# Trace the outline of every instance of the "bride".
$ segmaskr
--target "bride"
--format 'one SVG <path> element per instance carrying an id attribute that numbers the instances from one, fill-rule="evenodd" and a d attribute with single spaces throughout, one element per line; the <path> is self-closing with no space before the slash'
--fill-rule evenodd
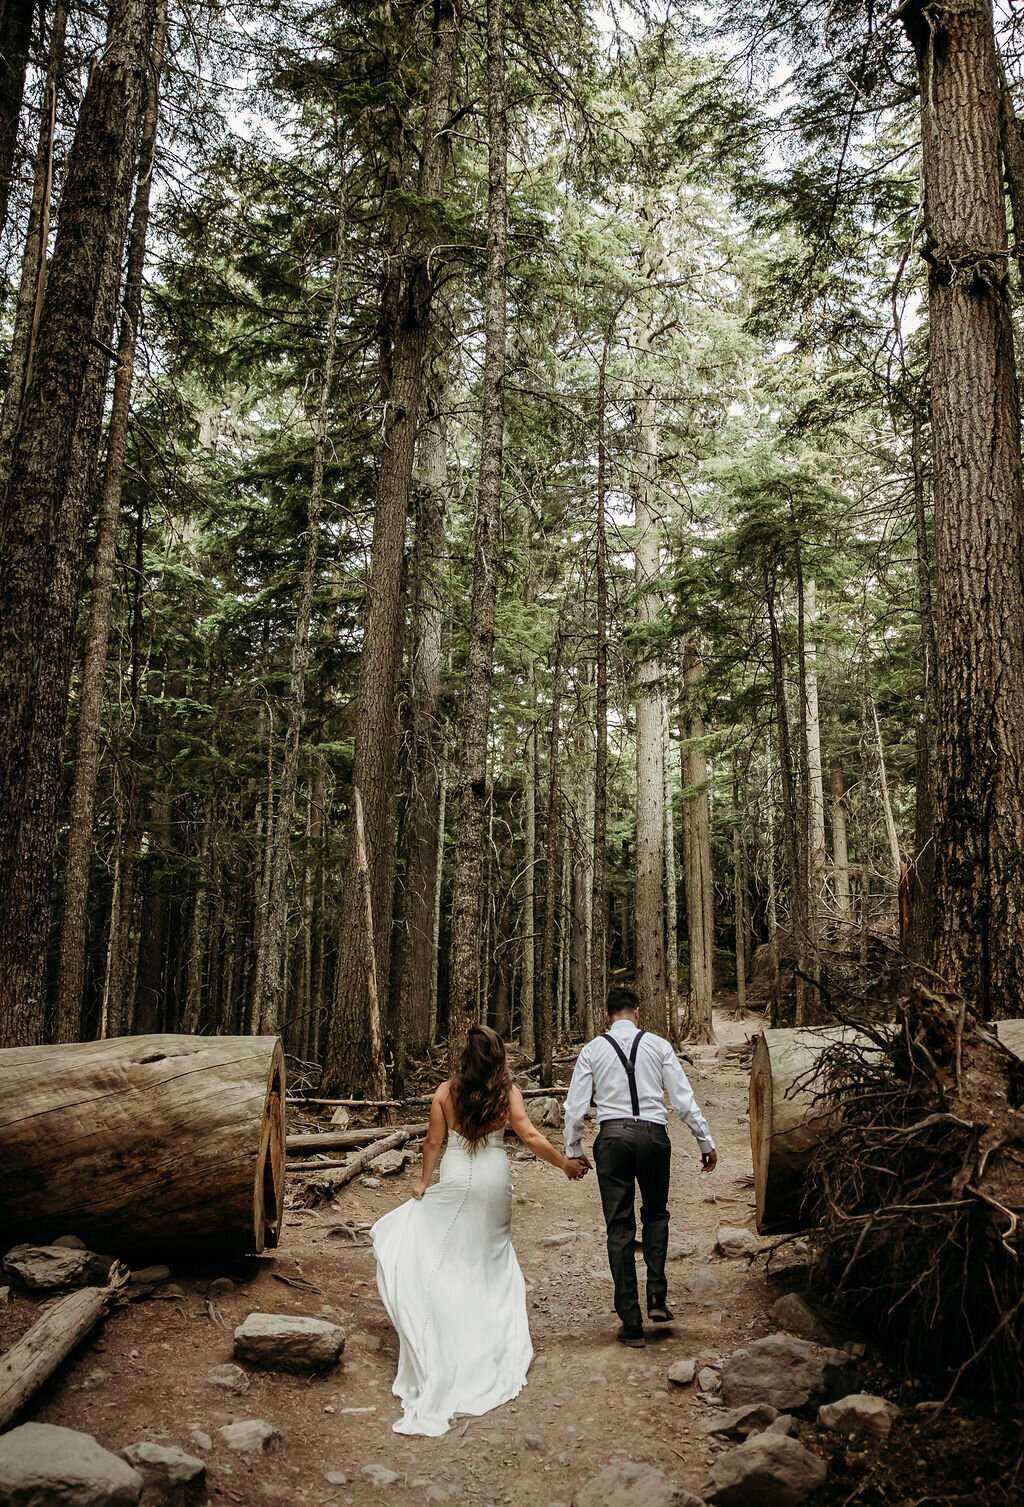
<path id="1" fill-rule="evenodd" d="M 480 1415 L 516 1397 L 525 1383 L 533 1352 L 527 1321 L 525 1284 L 510 1238 L 512 1176 L 502 1140 L 506 1121 L 526 1147 L 576 1181 L 587 1173 L 588 1162 L 563 1156 L 528 1120 L 521 1091 L 511 1083 L 502 1039 L 488 1027 L 472 1026 L 457 1073 L 434 1093 L 423 1151 L 422 1172 L 409 1201 L 382 1217 L 372 1228 L 379 1292 L 401 1343 L 394 1391 L 405 1411 L 393 1431 L 434 1437 L 446 1433 L 455 1414 Z M 449 1139 L 437 1186 L 429 1186 L 447 1132 Z"/>

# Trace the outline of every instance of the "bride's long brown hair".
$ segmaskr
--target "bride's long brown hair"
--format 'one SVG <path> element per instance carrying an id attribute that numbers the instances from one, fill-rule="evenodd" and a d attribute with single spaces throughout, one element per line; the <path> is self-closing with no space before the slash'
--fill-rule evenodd
<path id="1" fill-rule="evenodd" d="M 489 1027 L 474 1024 L 470 1029 L 457 1072 L 451 1079 L 451 1096 L 459 1132 L 475 1149 L 488 1134 L 502 1126 L 508 1113 L 511 1085 L 504 1043 L 499 1035 Z"/>

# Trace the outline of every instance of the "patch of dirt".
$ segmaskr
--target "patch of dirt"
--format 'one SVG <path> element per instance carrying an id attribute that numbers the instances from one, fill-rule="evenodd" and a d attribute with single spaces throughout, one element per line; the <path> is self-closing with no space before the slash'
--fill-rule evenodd
<path id="1" fill-rule="evenodd" d="M 701 1431 L 716 1403 L 666 1381 L 670 1364 L 690 1357 L 707 1364 L 773 1329 L 767 1306 L 780 1289 L 767 1284 L 764 1261 L 724 1260 L 713 1254 L 717 1224 L 754 1226 L 745 1064 L 727 1053 L 759 1027 L 757 1016 L 740 1021 L 718 1017 L 718 1047 L 694 1048 L 690 1077 L 719 1146 L 720 1164 L 713 1176 L 700 1175 L 697 1144 L 673 1115 L 672 1237 L 693 1249 L 669 1261 L 669 1301 L 677 1317 L 638 1352 L 618 1346 L 596 1178 L 573 1185 L 544 1163 L 514 1159 L 513 1239 L 528 1285 L 530 1323 L 536 1355 L 527 1386 L 517 1400 L 480 1418 L 462 1420 L 442 1439 L 405 1438 L 390 1431 L 400 1412 L 391 1392 L 398 1344 L 376 1292 L 372 1253 L 365 1233 L 355 1243 L 331 1228 L 369 1223 L 407 1197 L 415 1167 L 372 1190 L 357 1182 L 343 1189 L 334 1208 L 290 1212 L 279 1252 L 235 1267 L 203 1263 L 172 1275 L 184 1296 L 161 1300 L 160 1291 L 115 1313 L 40 1395 L 24 1418 L 86 1430 L 114 1452 L 142 1439 L 180 1446 L 207 1459 L 209 1503 L 355 1505 L 443 1502 L 568 1507 L 577 1488 L 616 1457 L 654 1464 L 680 1485 L 699 1493 L 718 1444 Z M 937 1496 L 935 1425 L 900 1422 L 886 1451 L 862 1457 L 806 1424 L 800 1435 L 834 1464 L 823 1503 L 1002 1503 L 1004 1496 Z M 232 1331 L 251 1311 L 308 1314 L 341 1323 L 348 1335 L 343 1365 L 327 1376 L 310 1378 L 253 1372 L 250 1390 L 235 1398 L 206 1381 L 211 1369 L 232 1359 Z M 262 1418 L 281 1432 L 279 1447 L 254 1462 L 228 1449 L 217 1432 L 224 1424 Z M 38 1305 L 18 1295 L 0 1313 L 0 1348 L 12 1343 L 37 1316 Z M 882 1454 L 901 1466 L 885 1472 L 894 1493 L 883 1498 L 863 1488 L 882 1467 Z M 986 1463 L 957 1472 L 957 1481 L 986 1491 Z M 714 1274 L 715 1290 L 694 1297 L 686 1286 L 699 1270 Z M 379 1486 L 361 1471 L 377 1464 L 397 1473 L 397 1481 Z M 949 1417 L 937 1430 L 945 1451 L 964 1429 Z M 234 1289 L 206 1297 L 212 1279 L 231 1277 Z M 539 1242 L 552 1234 L 573 1235 L 572 1242 L 550 1248 Z M 916 1460 L 928 1463 L 929 1486 L 917 1485 Z M 194 1429 L 210 1436 L 211 1449 L 197 1447 Z"/>

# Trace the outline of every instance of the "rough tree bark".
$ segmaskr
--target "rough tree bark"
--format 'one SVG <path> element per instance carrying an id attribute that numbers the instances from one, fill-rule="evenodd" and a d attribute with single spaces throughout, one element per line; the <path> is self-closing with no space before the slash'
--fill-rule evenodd
<path id="1" fill-rule="evenodd" d="M 0 556 L 4 576 L 0 634 L 0 1009 L 0 1042 L 21 1045 L 39 1041 L 44 1027 L 46 946 L 48 938 L 56 808 L 71 665 L 71 646 L 100 435 L 104 393 L 155 11 L 155 0 L 113 0 L 106 48 L 91 72 L 68 162 L 58 232 L 0 517 Z"/>
<path id="2" fill-rule="evenodd" d="M 970 996 L 987 1017 L 1015 1009 L 1024 989 L 1024 704 L 1024 499 L 1021 475 L 1020 405 L 1008 284 L 1008 246 L 1000 144 L 1000 79 L 989 0 L 943 0 L 943 4 L 911 4 L 900 12 L 919 71 L 929 299 L 931 420 L 936 569 L 935 965 L 953 988 Z"/>
<path id="3" fill-rule="evenodd" d="M 0 231 L 6 223 L 14 166 L 33 19 L 36 7 L 31 0 L 0 0 Z"/>
<path id="4" fill-rule="evenodd" d="M 108 429 L 106 466 L 99 507 L 82 680 L 78 701 L 77 743 L 68 822 L 68 841 L 65 861 L 55 1039 L 63 1043 L 79 1039 L 84 973 L 89 872 L 96 787 L 100 759 L 103 697 L 112 614 L 114 568 L 142 296 L 142 285 L 159 114 L 159 92 L 167 25 L 166 0 L 160 2 L 154 34 L 126 264 L 116 370 Z"/>
<path id="5" fill-rule="evenodd" d="M 310 657 L 310 631 L 313 603 L 318 581 L 317 571 L 323 502 L 325 461 L 334 377 L 338 322 L 344 282 L 344 206 L 337 226 L 331 297 L 313 448 L 312 471 L 305 530 L 305 547 L 291 651 L 289 688 L 285 706 L 286 727 L 280 785 L 270 840 L 270 877 L 267 912 L 256 962 L 256 983 L 253 999 L 253 1034 L 278 1034 L 284 1029 L 287 997 L 285 961 L 288 919 L 288 873 L 297 784 L 300 742 L 305 716 L 306 679 Z"/>
<path id="6" fill-rule="evenodd" d="M 410 741 L 410 782 L 405 879 L 404 924 L 399 942 L 396 1072 L 400 1072 L 406 1051 L 421 1053 L 430 1041 L 430 1007 L 440 791 L 440 770 L 443 754 L 440 690 L 443 614 L 442 566 L 446 508 L 446 444 L 447 364 L 443 351 L 433 361 L 428 384 L 426 412 L 418 440 L 418 482 L 416 490 L 416 524 L 411 563 Z"/>
<path id="7" fill-rule="evenodd" d="M 712 1018 L 713 988 L 714 896 L 710 833 L 708 766 L 704 744 L 705 730 L 701 701 L 702 665 L 698 648 L 692 640 L 685 646 L 683 669 L 686 720 L 681 743 L 684 795 L 683 852 L 689 950 L 689 979 L 685 1039 L 698 1043 L 714 1042 Z"/>
<path id="8" fill-rule="evenodd" d="M 459 787 L 449 973 L 449 1037 L 452 1062 L 457 1062 L 475 1009 L 483 896 L 481 886 L 486 792 L 487 738 L 490 714 L 504 437 L 507 257 L 507 169 L 508 137 L 505 70 L 505 0 L 487 0 L 488 182 L 487 258 L 484 303 L 485 343 L 481 437 L 468 650 L 458 774 Z"/>
<path id="9" fill-rule="evenodd" d="M 636 836 L 634 926 L 637 990 L 648 1028 L 660 1034 L 666 1034 L 664 884 L 664 782 L 661 713 L 660 668 L 647 645 L 642 646 L 636 672 Z M 636 539 L 634 551 L 638 622 L 652 626 L 657 620 L 660 601 L 655 585 L 660 575 L 660 523 L 656 495 L 659 442 L 656 395 L 648 377 L 640 373 L 634 403 L 638 452 L 634 493 Z M 650 347 L 653 320 L 645 313 L 637 323 L 636 348 L 641 360 Z"/>
<path id="10" fill-rule="evenodd" d="M 833 756 L 830 769 L 831 820 L 833 859 L 833 874 L 836 906 L 842 918 L 847 919 L 851 913 L 850 878 L 845 797 L 845 779 L 842 761 L 838 756 Z"/>
<path id="11" fill-rule="evenodd" d="M 596 601 L 595 708 L 596 749 L 594 774 L 593 877 L 591 900 L 589 999 L 590 1028 L 596 1035 L 602 1028 L 606 1000 L 608 913 L 607 870 L 608 660 L 607 633 L 608 615 L 606 505 L 607 480 L 606 439 L 606 374 L 608 343 L 607 337 L 603 345 L 599 376 L 598 405 L 598 461 L 596 513 L 595 590 Z"/>
<path id="12" fill-rule="evenodd" d="M 362 791 L 376 941 L 377 979 L 381 1001 L 388 997 L 392 943 L 398 763 L 398 696 L 402 656 L 405 537 L 414 470 L 415 444 L 425 392 L 425 361 L 438 273 L 434 234 L 418 229 L 390 256 L 381 359 L 384 412 L 384 443 L 379 472 L 358 687 L 353 783 Z M 324 1072 L 325 1083 L 355 1088 L 372 1073 L 361 907 L 354 902 L 358 891 L 352 823 L 350 819 L 344 893 L 351 898 L 342 911 L 335 990 Z M 460 0 L 443 0 L 434 14 L 433 59 L 425 113 L 417 190 L 420 200 L 441 199 L 447 155 L 447 121 L 459 31 Z"/>
<path id="13" fill-rule="evenodd" d="M 538 1019 L 537 1043 L 541 1087 L 552 1085 L 554 1040 L 557 1021 L 555 983 L 556 957 L 556 912 L 559 884 L 558 839 L 560 819 L 559 765 L 560 761 L 560 717 L 562 688 L 563 629 L 561 613 L 555 637 L 551 700 L 551 721 L 548 770 L 548 800 L 545 837 L 545 875 L 544 920 L 541 971 L 541 1007 Z"/>

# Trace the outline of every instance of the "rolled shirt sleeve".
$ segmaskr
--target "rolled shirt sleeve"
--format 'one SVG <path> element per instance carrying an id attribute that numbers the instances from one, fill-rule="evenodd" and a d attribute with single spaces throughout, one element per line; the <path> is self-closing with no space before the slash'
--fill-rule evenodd
<path id="1" fill-rule="evenodd" d="M 580 1052 L 563 1106 L 566 1155 L 571 1158 L 582 1155 L 582 1136 L 585 1114 L 590 1106 L 593 1092 L 593 1075 L 590 1063 L 589 1046 L 585 1046 Z"/>
<path id="2" fill-rule="evenodd" d="M 715 1148 L 707 1122 L 697 1103 L 691 1086 L 670 1044 L 666 1042 L 663 1077 L 670 1102 L 679 1116 L 691 1131 L 697 1140 L 702 1152 L 712 1152 Z"/>

